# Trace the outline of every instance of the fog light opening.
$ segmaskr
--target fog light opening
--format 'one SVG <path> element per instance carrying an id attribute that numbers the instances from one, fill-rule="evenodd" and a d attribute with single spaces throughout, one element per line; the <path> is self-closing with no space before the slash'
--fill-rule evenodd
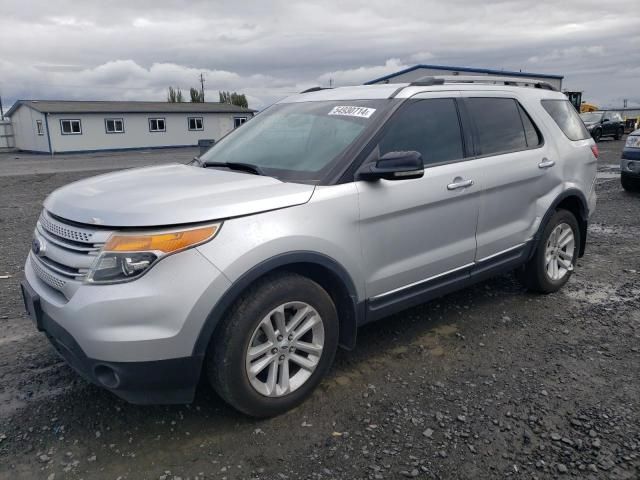
<path id="1" fill-rule="evenodd" d="M 104 387 L 113 389 L 118 387 L 120 383 L 119 375 L 110 367 L 105 365 L 98 365 L 94 367 L 94 373 L 96 378 Z"/>

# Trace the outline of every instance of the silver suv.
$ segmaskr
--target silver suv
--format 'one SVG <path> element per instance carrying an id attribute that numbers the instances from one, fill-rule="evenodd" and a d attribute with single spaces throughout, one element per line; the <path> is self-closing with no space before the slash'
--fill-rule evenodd
<path id="1" fill-rule="evenodd" d="M 191 165 L 172 164 L 110 173 L 70 184 L 52 193 L 45 201 L 25 267 L 24 298 L 28 313 L 68 363 L 90 381 L 133 403 L 179 403 L 191 401 L 202 373 L 227 403 L 252 416 L 272 416 L 290 409 L 307 398 L 331 366 L 338 345 L 352 350 L 359 326 L 503 272 L 515 271 L 529 289 L 545 293 L 555 292 L 567 282 L 585 247 L 588 220 L 594 209 L 597 148 L 567 98 L 545 84 L 519 85 L 519 79 L 428 78 L 412 83 L 309 90 L 275 104 L 226 137 Z"/>

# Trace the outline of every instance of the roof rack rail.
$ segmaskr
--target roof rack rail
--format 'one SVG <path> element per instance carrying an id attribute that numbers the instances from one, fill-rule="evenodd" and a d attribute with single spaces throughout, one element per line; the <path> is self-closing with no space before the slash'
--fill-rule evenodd
<path id="1" fill-rule="evenodd" d="M 312 87 L 300 92 L 300 94 L 314 92 L 323 90 L 328 89 L 330 89 L 330 87 L 326 87 L 314 86 L 316 87 Z"/>
<path id="2" fill-rule="evenodd" d="M 427 86 L 451 83 L 481 83 L 499 85 L 504 85 L 537 88 L 545 89 L 555 91 L 559 91 L 548 82 L 528 78 L 512 77 L 496 75 L 448 75 L 446 76 L 425 76 L 409 84 L 409 86 Z"/>

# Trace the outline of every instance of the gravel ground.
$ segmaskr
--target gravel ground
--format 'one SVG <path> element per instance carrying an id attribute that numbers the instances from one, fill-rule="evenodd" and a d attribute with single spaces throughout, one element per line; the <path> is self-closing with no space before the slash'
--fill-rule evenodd
<path id="1" fill-rule="evenodd" d="M 0 478 L 183 479 L 260 479 L 531 478 L 640 479 L 640 260 L 638 245 L 640 230 L 640 196 L 623 193 L 616 170 L 622 141 L 602 141 L 601 150 L 598 210 L 590 226 L 587 253 L 568 285 L 558 294 L 542 296 L 525 293 L 509 274 L 402 313 L 363 328 L 354 352 L 339 352 L 332 372 L 308 402 L 279 418 L 257 421 L 235 413 L 203 384 L 193 405 L 162 407 L 131 406 L 79 378 L 56 354 L 24 314 L 18 287 L 32 231 L 44 197 L 55 188 L 93 173 L 74 171 L 72 160 L 67 172 L 1 175 L 9 160 L 0 157 L 0 277 L 0 306 Z M 129 166 L 126 160 L 111 159 L 115 166 Z"/>

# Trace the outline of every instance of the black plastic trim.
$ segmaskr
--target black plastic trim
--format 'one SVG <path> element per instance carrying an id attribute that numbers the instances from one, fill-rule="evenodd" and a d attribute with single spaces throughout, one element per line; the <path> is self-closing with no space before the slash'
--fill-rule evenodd
<path id="1" fill-rule="evenodd" d="M 577 218 L 580 228 L 580 239 L 579 258 L 583 257 L 585 252 L 586 246 L 588 221 L 589 217 L 588 203 L 585 196 L 580 190 L 572 188 L 564 191 L 554 200 L 544 216 L 534 237 L 535 242 L 537 243 L 546 225 L 553 214 L 555 213 L 558 206 L 562 201 L 570 197 L 577 197 L 581 204 L 580 215 L 581 218 Z M 535 250 L 530 253 L 532 257 Z"/>
<path id="2" fill-rule="evenodd" d="M 347 271 L 335 260 L 323 254 L 310 251 L 294 251 L 275 256 L 260 263 L 245 273 L 237 280 L 231 286 L 223 295 L 210 312 L 202 328 L 194 346 L 193 356 L 204 356 L 216 327 L 227 311 L 246 289 L 259 278 L 277 269 L 291 265 L 305 263 L 316 264 L 326 268 L 338 277 L 349 294 L 351 315 L 343 316 L 340 320 L 340 345 L 345 348 L 350 349 L 355 346 L 356 330 L 364 311 L 358 302 L 357 291 L 354 283 Z"/>
<path id="3" fill-rule="evenodd" d="M 443 276 L 430 281 L 424 282 L 377 299 L 373 298 L 366 301 L 366 316 L 363 323 L 368 323 L 445 295 L 469 286 L 500 274 L 509 272 L 526 263 L 535 247 L 535 242 L 532 240 L 521 247 L 478 263 L 468 268 L 455 271 L 448 275 Z"/>

